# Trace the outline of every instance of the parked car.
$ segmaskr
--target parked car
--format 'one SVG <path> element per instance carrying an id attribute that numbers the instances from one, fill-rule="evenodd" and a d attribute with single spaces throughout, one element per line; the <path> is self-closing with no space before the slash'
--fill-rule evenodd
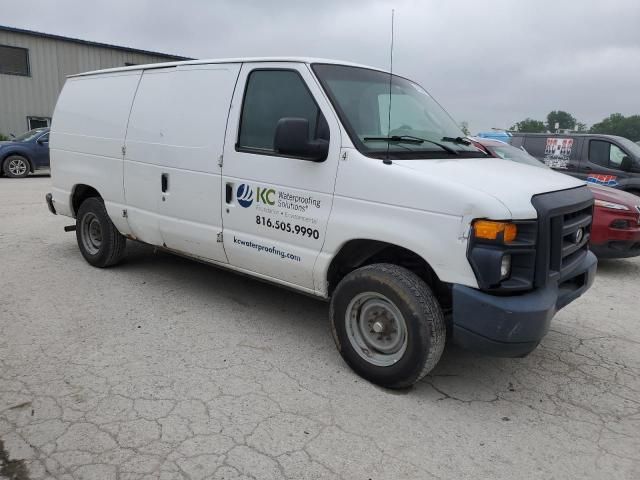
<path id="1" fill-rule="evenodd" d="M 640 195 L 640 146 L 632 141 L 622 137 L 610 135 L 590 134 L 550 134 L 528 133 L 511 133 L 509 142 L 517 148 L 524 147 L 527 152 L 553 169 L 585 180 L 592 183 L 616 188 Z"/>
<path id="2" fill-rule="evenodd" d="M 531 168 L 493 158 L 467 141 L 457 124 L 421 86 L 407 79 L 376 69 L 322 59 L 208 60 L 123 68 L 68 77 L 52 117 L 52 192 L 46 196 L 50 211 L 74 218 L 79 250 L 89 264 L 103 268 L 122 261 L 127 237 L 329 300 L 331 329 L 340 354 L 355 371 L 372 382 L 391 388 L 409 387 L 437 365 L 448 335 L 464 347 L 496 355 L 523 356 L 537 347 L 556 312 L 583 294 L 593 283 L 597 262 L 587 244 L 594 198 L 582 181 L 550 171 L 531 177 Z"/>
<path id="3" fill-rule="evenodd" d="M 594 184 L 589 182 L 588 184 L 595 198 L 595 203 L 590 243 L 591 250 L 600 258 L 626 258 L 640 255 L 640 197 L 627 192 Z M 524 151 L 501 141 L 482 138 L 473 138 L 475 144 L 486 149 L 489 153 L 497 157 L 543 168 L 549 168 Z"/>
<path id="4" fill-rule="evenodd" d="M 50 164 L 49 145 L 49 128 L 42 128 L 29 131 L 11 140 L 0 142 L 0 168 L 1 172 L 9 177 L 18 178 L 26 177 L 29 173 L 42 168 L 48 168 Z"/>

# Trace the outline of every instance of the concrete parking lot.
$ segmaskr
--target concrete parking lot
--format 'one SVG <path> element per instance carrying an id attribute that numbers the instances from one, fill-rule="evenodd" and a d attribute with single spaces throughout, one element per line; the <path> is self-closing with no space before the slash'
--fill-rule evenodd
<path id="1" fill-rule="evenodd" d="M 523 359 L 484 358 L 449 346 L 436 370 L 410 391 L 393 392 L 373 386 L 352 373 L 338 355 L 328 330 L 328 304 L 130 242 L 125 264 L 105 271 L 90 267 L 80 255 L 73 234 L 62 231 L 72 220 L 50 215 L 43 200 L 51 179 L 45 176 L 20 180 L 0 179 L 0 477 L 15 479 L 277 479 L 412 479 L 555 478 L 631 479 L 640 476 L 640 260 L 601 262 L 595 285 L 585 296 L 558 314 L 546 339 L 532 355 Z"/>

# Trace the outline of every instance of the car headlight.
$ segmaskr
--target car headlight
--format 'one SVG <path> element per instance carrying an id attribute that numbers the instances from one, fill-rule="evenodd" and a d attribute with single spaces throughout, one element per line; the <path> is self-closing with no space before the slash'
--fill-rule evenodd
<path id="1" fill-rule="evenodd" d="M 597 199 L 595 201 L 595 205 L 601 207 L 615 210 L 619 210 L 626 211 L 630 210 L 627 206 L 620 204 L 615 203 Z"/>

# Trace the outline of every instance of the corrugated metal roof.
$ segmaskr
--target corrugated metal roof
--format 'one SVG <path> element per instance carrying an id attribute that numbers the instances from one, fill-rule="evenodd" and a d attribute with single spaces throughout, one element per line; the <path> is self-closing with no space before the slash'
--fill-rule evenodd
<path id="1" fill-rule="evenodd" d="M 37 37 L 70 42 L 91 46 L 113 49 L 128 52 L 163 57 L 174 60 L 193 60 L 193 58 L 174 55 L 169 54 L 126 47 L 103 43 L 90 41 L 57 35 L 39 32 L 35 31 L 0 25 L 0 31 L 4 31 L 28 35 Z"/>

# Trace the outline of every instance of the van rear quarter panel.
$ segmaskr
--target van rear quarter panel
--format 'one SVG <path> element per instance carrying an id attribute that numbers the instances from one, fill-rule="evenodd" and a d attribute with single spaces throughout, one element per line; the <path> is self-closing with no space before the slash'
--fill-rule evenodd
<path id="1" fill-rule="evenodd" d="M 122 151 L 129 114 L 141 73 L 139 70 L 119 73 L 69 78 L 60 95 L 54 114 L 50 139 L 53 196 L 59 214 L 72 216 L 71 196 L 76 185 L 85 184 L 95 188 L 103 198 L 110 216 L 120 231 L 127 232 L 128 228 L 126 221 L 118 214 L 124 203 L 123 188 L 123 156 Z"/>

